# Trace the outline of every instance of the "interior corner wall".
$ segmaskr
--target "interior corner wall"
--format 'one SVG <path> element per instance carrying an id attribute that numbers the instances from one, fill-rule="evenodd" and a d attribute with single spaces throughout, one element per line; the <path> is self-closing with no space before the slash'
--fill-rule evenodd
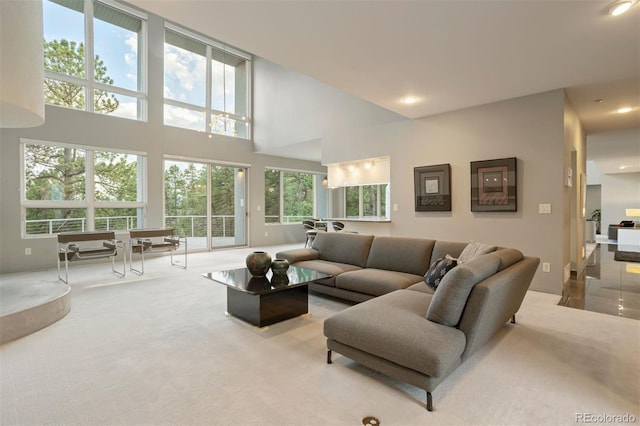
<path id="1" fill-rule="evenodd" d="M 391 204 L 398 204 L 399 210 L 391 212 L 391 235 L 413 236 L 454 241 L 478 241 L 520 249 L 525 255 L 538 257 L 551 265 L 551 272 L 545 274 L 539 266 L 530 289 L 556 294 L 561 294 L 563 281 L 564 190 L 563 185 L 564 153 L 564 91 L 557 90 L 405 122 L 392 123 L 369 132 L 344 133 L 342 137 L 323 142 L 323 148 L 339 152 L 349 139 L 360 153 L 360 158 L 367 158 L 386 152 L 391 158 Z M 470 212 L 470 161 L 517 157 L 517 212 Z M 414 167 L 443 164 L 451 164 L 452 212 L 416 212 L 414 208 Z M 540 202 L 552 204 L 552 214 L 538 214 Z M 367 139 L 358 139 L 365 134 Z"/>
<path id="2" fill-rule="evenodd" d="M 586 137 L 576 112 L 565 94 L 564 111 L 564 170 L 572 169 L 572 186 L 564 185 L 564 228 L 563 248 L 564 258 L 563 262 L 564 266 L 570 265 L 571 270 L 580 271 L 586 263 L 586 243 L 585 239 L 586 207 L 587 166 L 586 161 Z M 568 280 L 570 276 L 564 275 L 563 280 Z"/>
<path id="3" fill-rule="evenodd" d="M 256 152 L 270 152 L 274 147 L 285 147 L 303 142 L 326 139 L 326 135 L 357 127 L 368 127 L 378 123 L 408 120 L 406 118 L 300 73 L 283 67 L 261 58 L 255 58 L 253 65 L 254 70 L 253 91 L 254 97 L 253 102 L 254 118 L 253 133 Z M 332 153 L 322 149 L 322 164 L 331 163 L 324 156 Z"/>

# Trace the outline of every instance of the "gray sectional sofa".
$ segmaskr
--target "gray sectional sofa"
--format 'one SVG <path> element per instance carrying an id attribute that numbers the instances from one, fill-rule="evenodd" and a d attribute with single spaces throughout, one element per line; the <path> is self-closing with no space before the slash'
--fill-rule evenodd
<path id="1" fill-rule="evenodd" d="M 515 317 L 539 264 L 539 258 L 525 256 L 514 248 L 500 248 L 467 261 L 446 272 L 435 291 L 425 284 L 424 276 L 433 262 L 448 255 L 457 258 L 468 244 L 424 239 L 337 233 L 319 233 L 311 248 L 290 250 L 277 253 L 276 258 L 285 258 L 292 264 L 332 274 L 331 278 L 310 284 L 310 290 L 362 303 L 349 307 L 324 321 L 324 333 L 327 338 L 327 362 L 331 364 L 331 356 L 334 351 L 382 373 L 426 390 L 426 406 L 429 411 L 433 410 L 432 393 L 437 386 L 510 320 L 515 324 Z"/>

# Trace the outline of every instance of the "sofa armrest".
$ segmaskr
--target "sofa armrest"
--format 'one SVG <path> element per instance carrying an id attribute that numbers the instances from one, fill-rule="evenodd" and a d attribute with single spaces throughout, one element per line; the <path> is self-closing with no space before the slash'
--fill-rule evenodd
<path id="1" fill-rule="evenodd" d="M 319 251 L 311 248 L 302 248 L 298 249 L 288 250 L 276 253 L 276 259 L 283 259 L 288 260 L 289 264 L 293 264 L 299 262 L 309 260 L 313 260 L 318 259 L 320 254 Z"/>
<path id="2" fill-rule="evenodd" d="M 462 356 L 463 360 L 472 355 L 476 350 L 484 345 L 519 309 L 526 294 L 540 261 L 538 257 L 524 257 L 522 260 L 491 276 L 474 287 L 469 297 L 458 328 L 464 332 L 467 338 L 467 345 Z"/>

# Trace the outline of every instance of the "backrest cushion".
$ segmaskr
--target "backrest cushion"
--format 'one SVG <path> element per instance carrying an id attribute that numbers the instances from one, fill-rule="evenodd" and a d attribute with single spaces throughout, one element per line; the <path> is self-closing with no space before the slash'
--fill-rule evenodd
<path id="1" fill-rule="evenodd" d="M 409 273 L 417 275 L 424 275 L 429 268 L 431 255 L 435 242 L 434 240 L 414 238 L 380 236 L 376 236 L 373 241 L 367 262 L 365 267 Z"/>
<path id="2" fill-rule="evenodd" d="M 500 259 L 496 256 L 492 254 L 488 254 L 479 256 L 470 261 L 459 265 L 449 271 L 441 281 L 436 290 L 426 313 L 426 318 L 431 321 L 447 326 L 456 326 L 459 322 L 468 297 L 474 285 L 480 282 L 486 278 L 496 273 L 500 264 Z"/>
<path id="3" fill-rule="evenodd" d="M 430 262 L 431 263 L 436 260 L 444 257 L 448 254 L 456 259 L 467 245 L 467 242 L 452 242 L 439 240 L 435 242 L 435 243 Z"/>
<path id="4" fill-rule="evenodd" d="M 483 243 L 476 242 L 472 242 L 467 245 L 460 254 L 458 258 L 458 263 L 463 263 L 469 261 L 478 256 L 496 251 L 496 246 Z"/>
<path id="5" fill-rule="evenodd" d="M 505 249 L 499 249 L 492 253 L 500 259 L 500 263 L 497 271 L 502 271 L 502 270 L 523 259 L 524 257 L 521 251 L 511 248 Z"/>
<path id="6" fill-rule="evenodd" d="M 311 247 L 319 251 L 319 259 L 323 260 L 349 264 L 365 267 L 372 242 L 374 238 L 372 235 L 367 235 L 337 232 L 318 232 Z"/>

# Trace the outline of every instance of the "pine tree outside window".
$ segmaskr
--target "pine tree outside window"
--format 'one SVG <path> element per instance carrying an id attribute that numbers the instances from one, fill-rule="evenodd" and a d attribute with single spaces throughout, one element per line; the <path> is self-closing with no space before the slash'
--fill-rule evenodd
<path id="1" fill-rule="evenodd" d="M 138 120 L 146 121 L 146 61 L 144 53 L 146 49 L 146 14 L 110 0 L 95 1 L 45 0 L 43 4 L 45 87 L 45 103 L 52 105 Z"/>
<path id="2" fill-rule="evenodd" d="M 23 213 L 23 236 L 45 236 L 70 231 L 125 230 L 142 227 L 143 223 L 143 211 L 146 204 L 145 181 L 146 156 L 142 154 L 116 152 L 81 146 L 53 144 L 48 142 L 23 140 L 21 144 L 22 160 L 22 194 L 21 201 Z"/>

